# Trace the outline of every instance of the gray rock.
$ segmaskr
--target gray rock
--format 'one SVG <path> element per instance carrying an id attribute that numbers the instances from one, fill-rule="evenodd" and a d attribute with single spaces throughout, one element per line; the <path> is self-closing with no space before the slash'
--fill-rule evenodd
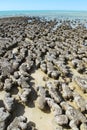
<path id="1" fill-rule="evenodd" d="M 12 67 L 15 71 L 16 70 L 18 69 L 20 64 L 19 63 L 18 61 L 14 61 Z"/>
<path id="2" fill-rule="evenodd" d="M 74 92 L 73 94 L 74 96 L 74 100 L 76 103 L 78 107 L 81 111 L 82 112 L 86 110 L 87 101 L 86 103 L 85 99 L 82 98 L 78 93 Z"/>
<path id="3" fill-rule="evenodd" d="M 37 98 L 37 100 L 38 108 L 42 110 L 45 110 L 46 106 L 46 101 L 44 96 L 41 96 Z"/>
<path id="4" fill-rule="evenodd" d="M 28 73 L 28 68 L 26 63 L 22 63 L 20 67 L 19 68 L 20 74 L 24 75 L 28 75 L 27 71 Z"/>
<path id="5" fill-rule="evenodd" d="M 2 90 L 4 86 L 4 84 L 1 80 L 0 78 L 0 90 Z"/>
<path id="6" fill-rule="evenodd" d="M 19 93 L 19 96 L 21 100 L 25 103 L 26 103 L 30 94 L 31 90 L 32 89 L 27 88 L 23 88 L 21 93 Z"/>
<path id="7" fill-rule="evenodd" d="M 68 99 L 72 98 L 73 94 L 70 88 L 64 83 L 62 85 L 62 94 L 64 98 L 64 99 Z"/>
<path id="8" fill-rule="evenodd" d="M 42 96 L 45 97 L 46 96 L 46 92 L 44 87 L 42 86 L 38 86 L 37 88 L 37 92 L 38 96 Z"/>
<path id="9" fill-rule="evenodd" d="M 24 58 L 26 55 L 28 50 L 26 49 L 28 48 L 24 48 L 20 49 L 20 53 Z"/>
<path id="10" fill-rule="evenodd" d="M 46 73 L 47 71 L 47 69 L 46 64 L 41 64 L 40 67 L 42 71 Z"/>
<path id="11" fill-rule="evenodd" d="M 20 65 L 22 63 L 25 57 L 26 56 L 24 56 L 20 53 L 21 54 L 16 57 L 16 63 L 17 61 Z"/>
<path id="12" fill-rule="evenodd" d="M 55 64 L 59 69 L 62 73 L 63 75 L 67 76 L 69 73 L 66 67 L 66 65 L 63 65 L 65 64 L 61 61 L 56 61 Z"/>
<path id="13" fill-rule="evenodd" d="M 4 110 L 6 109 L 2 107 L 1 109 L 0 107 L 0 130 L 5 130 L 7 126 L 7 123 L 9 120 L 10 115 L 8 111 Z"/>
<path id="14" fill-rule="evenodd" d="M 38 67 L 39 69 L 40 65 L 41 60 L 40 59 L 36 59 L 35 61 L 37 69 Z"/>
<path id="15" fill-rule="evenodd" d="M 1 60 L 0 61 L 1 72 L 3 76 L 8 76 L 15 71 L 13 70 L 12 65 L 12 64 L 5 59 Z"/>
<path id="16" fill-rule="evenodd" d="M 46 100 L 45 99 L 46 95 L 45 88 L 42 86 L 38 86 L 37 89 L 37 94 L 38 96 L 37 100 L 38 108 L 42 110 L 45 110 L 46 106 Z"/>
<path id="17" fill-rule="evenodd" d="M 54 58 L 49 54 L 47 56 L 46 54 L 46 59 L 48 62 L 52 62 Z"/>
<path id="18" fill-rule="evenodd" d="M 87 122 L 86 117 L 78 110 L 71 106 L 67 103 L 65 102 L 63 102 L 61 103 L 62 109 L 64 109 L 67 116 L 71 121 L 72 119 L 74 123 L 75 122 L 79 124 L 80 124 L 80 122 L 84 123 Z M 75 125 L 76 125 L 76 124 L 75 123 Z"/>
<path id="19" fill-rule="evenodd" d="M 50 78 L 51 76 L 52 70 L 50 69 L 47 70 L 47 74 Z"/>
<path id="20" fill-rule="evenodd" d="M 79 122 L 76 120 L 71 120 L 69 124 L 69 125 L 72 129 L 73 130 L 79 130 L 78 126 Z"/>
<path id="21" fill-rule="evenodd" d="M 20 77 L 19 74 L 19 72 L 17 71 L 15 72 L 14 73 L 14 78 L 17 79 Z"/>
<path id="22" fill-rule="evenodd" d="M 12 111 L 14 110 L 14 99 L 15 98 L 11 97 L 10 93 L 5 93 L 5 96 L 3 102 L 4 100 L 5 109 L 6 107 L 7 111 L 11 112 Z"/>
<path id="23" fill-rule="evenodd" d="M 17 55 L 18 53 L 18 48 L 14 48 L 12 51 L 12 54 Z"/>
<path id="24" fill-rule="evenodd" d="M 55 79 L 59 78 L 60 74 L 58 71 L 52 71 L 51 76 L 51 77 Z"/>
<path id="25" fill-rule="evenodd" d="M 68 124 L 68 119 L 66 115 L 59 115 L 55 117 L 56 123 L 58 123 L 58 125 L 64 125 Z"/>
<path id="26" fill-rule="evenodd" d="M 7 130 L 27 130 L 27 118 L 23 116 L 19 116 L 21 117 L 16 117 L 12 122 L 7 128 Z"/>
<path id="27" fill-rule="evenodd" d="M 52 63 L 51 62 L 47 62 L 47 75 L 50 77 L 52 77 L 51 74 L 54 69 L 54 67 Z"/>
<path id="28" fill-rule="evenodd" d="M 4 85 L 4 90 L 9 91 L 10 91 L 13 85 L 12 80 L 13 79 L 6 79 Z"/>
<path id="29" fill-rule="evenodd" d="M 22 74 L 18 80 L 18 85 L 22 87 L 23 88 L 30 88 L 29 81 L 30 81 L 29 77 L 24 77 Z"/>
<path id="30" fill-rule="evenodd" d="M 62 110 L 60 106 L 54 102 L 54 100 L 50 98 L 46 98 L 46 101 L 48 105 L 52 110 L 54 112 L 54 116 L 57 116 L 62 114 Z"/>
<path id="31" fill-rule="evenodd" d="M 87 78 L 85 77 L 81 78 L 83 77 L 77 77 L 79 76 L 75 77 L 74 76 L 74 80 L 77 84 L 82 90 L 83 92 L 87 92 Z"/>
<path id="32" fill-rule="evenodd" d="M 29 72 L 33 66 L 34 62 L 32 59 L 33 59 L 32 55 L 31 57 L 32 51 L 31 54 L 30 54 L 26 57 L 27 69 Z"/>
<path id="33" fill-rule="evenodd" d="M 60 96 L 58 91 L 57 91 L 55 87 L 51 82 L 47 82 L 46 86 L 49 90 L 49 93 L 51 97 L 56 101 L 54 102 L 60 103 L 62 100 L 61 96 Z"/>

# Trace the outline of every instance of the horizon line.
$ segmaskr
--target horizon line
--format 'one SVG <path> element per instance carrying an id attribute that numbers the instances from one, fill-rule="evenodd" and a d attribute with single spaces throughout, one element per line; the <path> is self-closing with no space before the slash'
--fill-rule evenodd
<path id="1" fill-rule="evenodd" d="M 86 12 L 87 10 L 70 10 L 64 9 L 62 10 L 63 9 L 59 10 L 53 9 L 51 10 L 47 9 L 49 10 L 44 9 L 46 10 L 42 9 L 44 10 L 39 10 L 35 9 L 37 10 L 30 9 L 32 10 L 28 9 L 30 10 L 0 10 L 0 11 L 4 11 L 2 12 L 7 11 L 79 11 L 77 12 L 81 11 Z"/>

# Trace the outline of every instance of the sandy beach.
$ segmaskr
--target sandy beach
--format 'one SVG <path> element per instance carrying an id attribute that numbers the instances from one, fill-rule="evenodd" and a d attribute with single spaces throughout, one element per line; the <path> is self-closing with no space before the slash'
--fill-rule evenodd
<path id="1" fill-rule="evenodd" d="M 0 21 L 0 130 L 87 130 L 87 29 L 84 25 L 79 22 L 75 20 L 50 20 L 42 19 L 38 17 L 10 17 L 6 18 L 1 18 Z"/>

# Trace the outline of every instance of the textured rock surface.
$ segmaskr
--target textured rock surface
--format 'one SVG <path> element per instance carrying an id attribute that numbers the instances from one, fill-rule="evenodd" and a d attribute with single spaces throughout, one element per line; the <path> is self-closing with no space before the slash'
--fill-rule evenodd
<path id="1" fill-rule="evenodd" d="M 66 115 L 61 115 L 54 117 L 56 118 L 56 122 L 60 125 L 64 125 L 68 124 L 68 119 Z"/>
<path id="2" fill-rule="evenodd" d="M 3 108 L 0 108 L 0 130 L 5 130 L 7 126 L 7 124 L 9 120 L 10 115 L 9 112 L 6 111 L 5 108 L 1 107 Z"/>
<path id="3" fill-rule="evenodd" d="M 13 129 L 18 130 L 26 130 L 27 128 L 27 119 L 25 117 L 21 116 L 20 117 L 16 117 L 13 121 L 8 127 L 7 130 L 15 130 Z"/>
<path id="4" fill-rule="evenodd" d="M 14 99 L 15 98 L 11 97 L 10 93 L 6 93 L 3 101 L 4 101 L 5 108 L 10 112 L 13 110 L 14 110 L 14 105 L 15 107 L 14 103 Z"/>
<path id="5" fill-rule="evenodd" d="M 43 18 L 33 17 L 12 17 L 10 18 L 4 18 L 0 19 L 0 130 L 46 130 L 86 130 L 87 128 L 87 67 L 87 28 L 83 25 L 79 19 L 73 20 L 64 20 L 57 19 L 59 20 L 51 19 L 47 20 Z M 84 23 L 87 23 L 87 21 L 85 18 Z"/>
<path id="6" fill-rule="evenodd" d="M 75 77 L 75 80 L 76 82 L 79 86 L 84 92 L 87 92 L 87 80 L 84 76 L 83 78 L 79 77 Z"/>

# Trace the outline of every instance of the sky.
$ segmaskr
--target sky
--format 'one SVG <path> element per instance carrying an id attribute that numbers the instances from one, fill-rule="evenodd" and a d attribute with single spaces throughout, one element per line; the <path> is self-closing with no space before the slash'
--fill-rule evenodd
<path id="1" fill-rule="evenodd" d="M 0 0 L 0 9 L 1 11 L 8 10 L 87 10 L 87 0 Z"/>

